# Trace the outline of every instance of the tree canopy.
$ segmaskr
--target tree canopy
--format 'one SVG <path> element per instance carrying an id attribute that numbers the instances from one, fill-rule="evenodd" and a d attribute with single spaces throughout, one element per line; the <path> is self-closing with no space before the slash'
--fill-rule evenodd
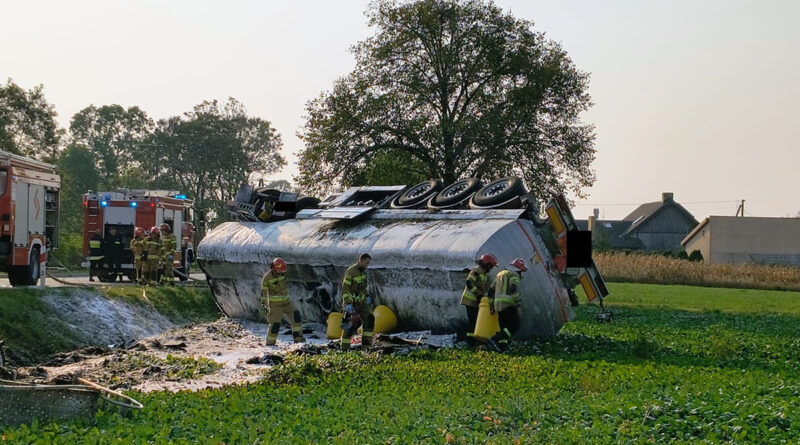
<path id="1" fill-rule="evenodd" d="M 136 156 L 141 152 L 141 145 L 150 135 L 154 127 L 154 123 L 143 110 L 135 105 L 126 109 L 117 104 L 98 106 L 91 105 L 76 113 L 72 118 L 70 125 L 70 133 L 72 144 L 83 147 L 95 157 L 102 181 L 109 187 L 116 186 L 128 186 L 120 183 L 114 179 L 126 174 L 131 169 L 140 165 Z"/>
<path id="2" fill-rule="evenodd" d="M 60 138 L 63 131 L 57 126 L 55 107 L 45 99 L 42 84 L 30 90 L 25 90 L 8 78 L 5 85 L 0 84 L 0 150 L 48 161 L 54 161 L 58 153 Z"/>
<path id="3" fill-rule="evenodd" d="M 286 163 L 280 152 L 282 145 L 281 137 L 268 121 L 255 117 L 248 116 L 243 105 L 231 97 L 226 103 L 220 104 L 216 101 L 207 101 L 195 106 L 192 112 L 159 121 L 153 135 L 144 145 L 140 158 L 143 170 L 152 176 L 154 186 L 179 189 L 189 194 L 194 200 L 201 229 L 204 223 L 218 222 L 226 217 L 226 202 L 233 197 L 242 182 L 247 182 L 253 172 L 268 174 L 277 171 Z"/>
<path id="4" fill-rule="evenodd" d="M 387 161 L 407 178 L 440 178 L 448 182 L 467 176 L 495 178 L 512 173 L 523 177 L 531 190 L 543 196 L 570 189 L 581 197 L 581 188 L 593 184 L 594 128 L 581 122 L 579 115 L 591 106 L 587 74 L 577 69 L 563 48 L 534 29 L 531 21 L 516 18 L 489 2 L 477 0 L 422 0 L 411 2 L 380 0 L 371 3 L 366 15 L 376 34 L 351 48 L 357 62 L 353 72 L 335 81 L 332 88 L 307 104 L 306 123 L 300 134 L 306 146 L 300 154 L 298 184 L 306 191 L 320 193 L 367 178 L 380 180 L 381 176 L 372 173 L 378 159 L 384 169 Z"/>

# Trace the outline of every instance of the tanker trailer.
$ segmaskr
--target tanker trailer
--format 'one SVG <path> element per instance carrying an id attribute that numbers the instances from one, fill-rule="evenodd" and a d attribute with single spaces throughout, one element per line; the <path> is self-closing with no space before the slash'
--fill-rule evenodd
<path id="1" fill-rule="evenodd" d="M 464 202 L 443 206 L 432 206 L 435 196 L 428 199 L 413 187 L 352 187 L 337 197 L 323 201 L 317 208 L 300 209 L 289 218 L 282 217 L 272 222 L 246 221 L 226 222 L 211 230 L 198 246 L 198 263 L 203 270 L 218 306 L 229 317 L 261 321 L 259 299 L 262 279 L 274 257 L 283 257 L 288 264 L 287 275 L 291 298 L 305 321 L 325 322 L 328 314 L 341 308 L 340 285 L 344 271 L 365 251 L 374 258 L 368 272 L 369 292 L 378 304 L 384 304 L 395 312 L 400 330 L 430 330 L 435 333 L 456 332 L 466 325 L 466 313 L 459 303 L 468 272 L 481 254 L 490 253 L 497 256 L 501 267 L 492 271 L 492 277 L 515 258 L 524 258 L 530 265 L 521 282 L 522 318 L 517 338 L 553 336 L 573 315 L 570 289 L 581 283 L 590 300 L 609 294 L 595 266 L 567 270 L 565 261 L 566 233 L 576 226 L 562 196 L 546 205 L 547 220 L 537 220 L 538 209 L 529 195 L 517 195 L 515 204 L 504 203 L 503 208 L 482 208 L 469 199 L 472 208 L 463 208 Z M 253 193 L 240 191 L 231 214 L 254 215 L 252 199 L 240 199 Z M 428 209 L 396 204 L 415 194 L 428 202 Z M 460 190 L 476 196 L 489 185 L 478 190 Z M 448 192 L 452 185 L 437 193 Z"/>

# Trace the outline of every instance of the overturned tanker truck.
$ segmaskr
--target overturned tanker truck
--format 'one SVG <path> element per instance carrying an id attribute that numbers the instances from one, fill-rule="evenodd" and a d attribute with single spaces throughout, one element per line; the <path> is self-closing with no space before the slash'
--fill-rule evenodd
<path id="1" fill-rule="evenodd" d="M 458 304 L 468 273 L 479 256 L 487 252 L 497 256 L 501 267 L 492 271 L 492 277 L 514 258 L 524 258 L 530 265 L 521 282 L 522 318 L 517 338 L 553 336 L 573 315 L 572 306 L 578 302 L 572 289 L 580 284 L 590 301 L 609 294 L 593 261 L 584 267 L 567 267 L 567 235 L 577 227 L 563 195 L 552 199 L 545 207 L 546 218 L 539 220 L 539 207 L 518 178 L 508 177 L 483 185 L 477 178 L 462 179 L 444 188 L 440 181 L 430 181 L 410 187 L 402 186 L 355 187 L 321 202 L 294 194 L 243 185 L 228 208 L 236 221 L 223 223 L 210 231 L 198 246 L 198 260 L 220 309 L 233 318 L 259 320 L 261 280 L 274 257 L 283 257 L 288 264 L 287 276 L 291 298 L 305 321 L 324 322 L 330 312 L 341 310 L 340 284 L 344 271 L 365 251 L 374 258 L 368 271 L 369 291 L 378 304 L 386 305 L 396 313 L 399 330 L 430 330 L 436 333 L 455 332 L 467 325 L 465 310 Z"/>

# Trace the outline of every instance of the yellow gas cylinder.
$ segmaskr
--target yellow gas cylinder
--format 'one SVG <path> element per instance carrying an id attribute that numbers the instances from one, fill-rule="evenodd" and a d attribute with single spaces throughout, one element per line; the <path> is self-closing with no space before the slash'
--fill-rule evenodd
<path id="1" fill-rule="evenodd" d="M 384 305 L 377 305 L 373 311 L 373 314 L 375 318 L 374 330 L 374 334 L 391 332 L 397 325 L 397 318 L 391 309 Z"/>
<path id="2" fill-rule="evenodd" d="M 488 297 L 483 297 L 480 302 L 479 309 L 474 334 L 474 338 L 481 341 L 485 341 L 493 336 L 499 329 L 499 321 L 497 321 L 497 314 L 491 314 Z"/>
<path id="3" fill-rule="evenodd" d="M 336 339 L 341 338 L 342 334 L 342 320 L 343 314 L 339 312 L 331 312 L 328 317 L 327 322 L 327 330 L 326 334 L 328 339 Z"/>

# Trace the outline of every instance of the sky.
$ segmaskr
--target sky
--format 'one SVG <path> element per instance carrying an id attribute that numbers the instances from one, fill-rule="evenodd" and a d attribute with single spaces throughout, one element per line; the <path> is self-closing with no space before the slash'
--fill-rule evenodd
<path id="1" fill-rule="evenodd" d="M 591 74 L 590 91 L 595 105 L 581 117 L 596 128 L 596 183 L 583 191 L 588 197 L 575 200 L 574 216 L 585 219 L 597 207 L 603 219 L 621 219 L 641 203 L 660 200 L 662 192 L 669 192 L 700 220 L 710 215 L 733 215 L 743 198 L 747 216 L 785 216 L 800 213 L 798 187 L 800 103 L 800 1 L 737 1 L 733 0 L 571 1 L 499 0 L 495 3 L 519 17 L 535 21 L 535 28 L 563 45 L 578 68 Z M 135 1 L 0 1 L 0 79 L 10 78 L 26 89 L 43 83 L 48 100 L 55 105 L 62 126 L 68 126 L 71 115 L 91 104 L 138 105 L 155 119 L 181 114 L 204 100 L 234 97 L 245 104 L 249 113 L 269 120 L 282 136 L 288 165 L 274 177 L 289 179 L 297 173 L 296 154 L 303 146 L 296 134 L 303 124 L 305 103 L 330 88 L 335 79 L 348 73 L 355 66 L 349 47 L 372 34 L 363 14 L 368 1 Z"/>

